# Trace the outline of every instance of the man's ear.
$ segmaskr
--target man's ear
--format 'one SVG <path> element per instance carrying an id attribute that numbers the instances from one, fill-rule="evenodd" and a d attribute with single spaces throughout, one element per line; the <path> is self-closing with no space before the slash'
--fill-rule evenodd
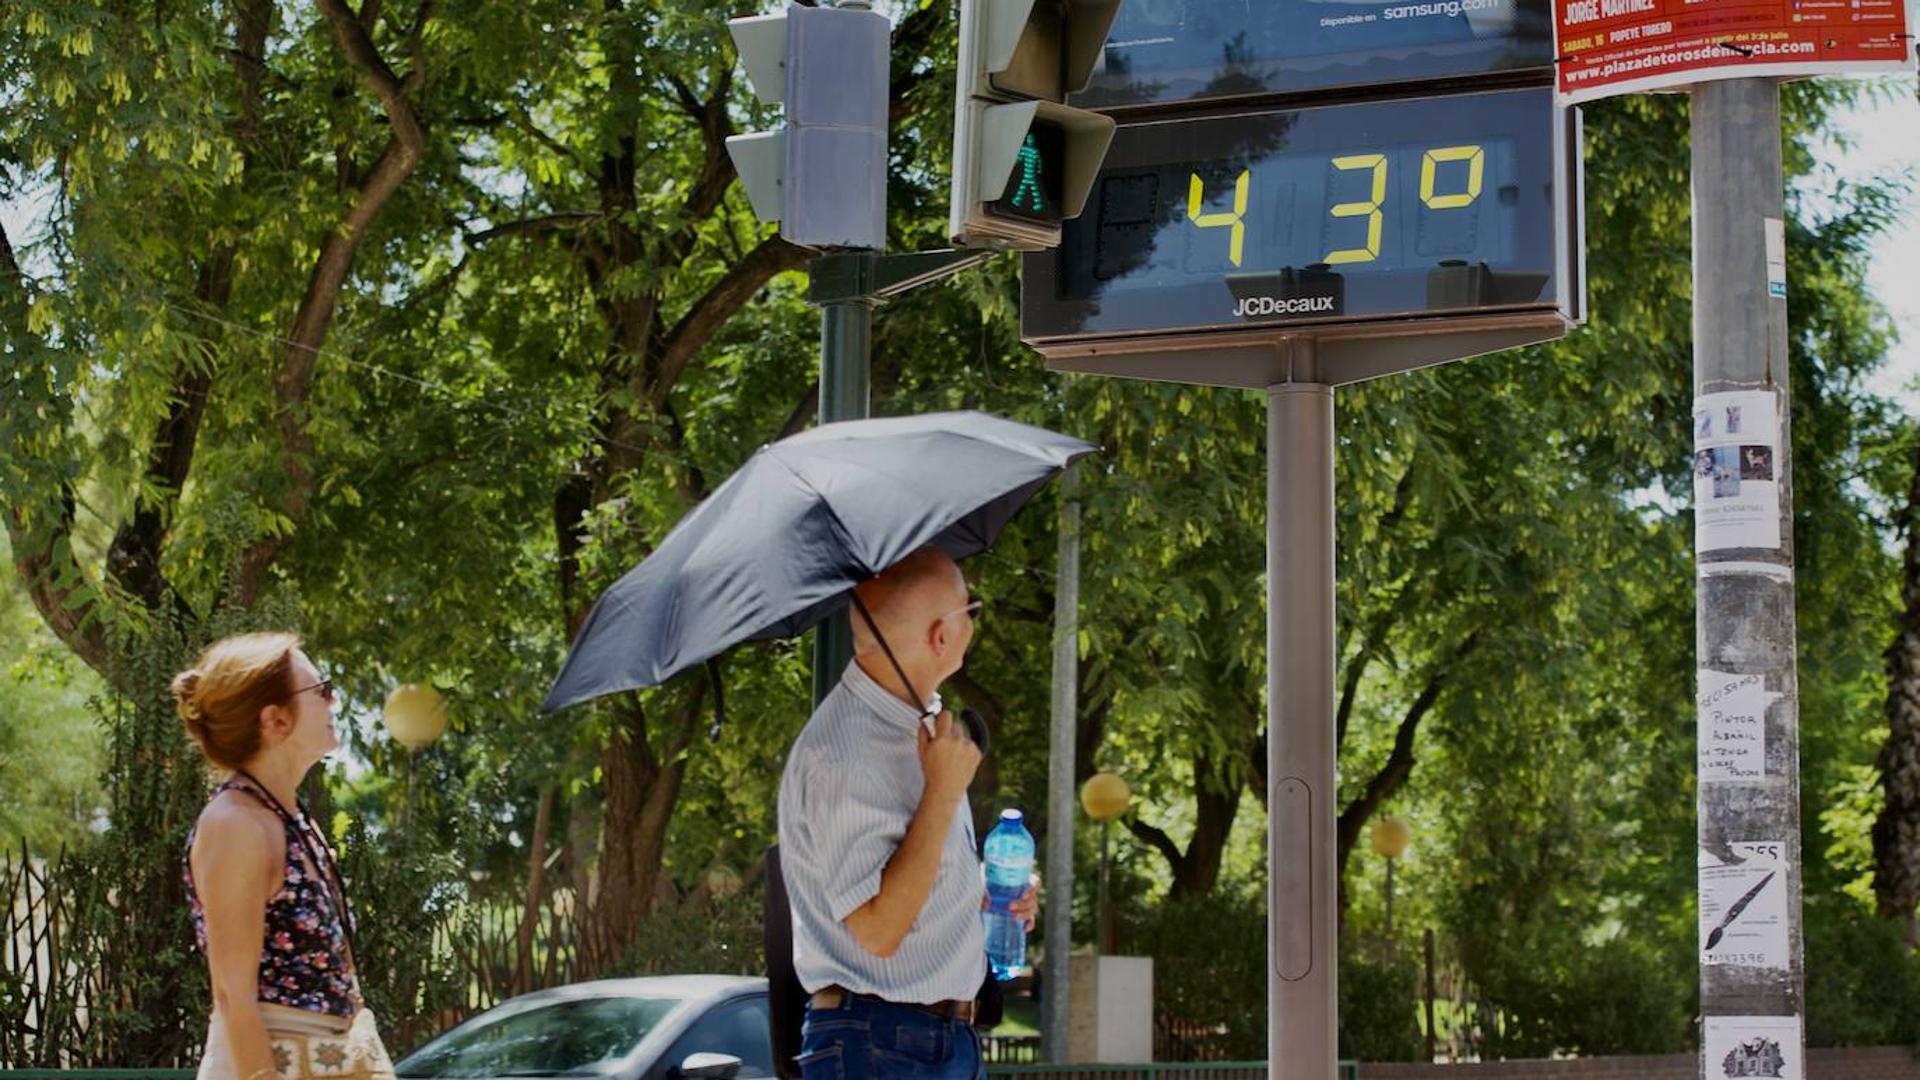
<path id="1" fill-rule="evenodd" d="M 928 647 L 935 657 L 942 657 L 950 642 L 950 633 L 945 618 L 933 622 L 928 631 L 927 638 Z"/>

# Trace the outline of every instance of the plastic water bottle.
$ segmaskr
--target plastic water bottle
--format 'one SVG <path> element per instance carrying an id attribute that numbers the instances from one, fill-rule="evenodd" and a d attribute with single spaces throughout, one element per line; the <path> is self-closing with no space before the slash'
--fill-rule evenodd
<path id="1" fill-rule="evenodd" d="M 989 905 L 984 917 L 986 950 L 994 977 L 1001 981 L 1012 980 L 1025 972 L 1026 929 L 1021 919 L 1010 913 L 1010 907 L 1029 887 L 1036 847 L 1034 838 L 1024 825 L 1023 815 L 1018 809 L 1006 809 L 987 837 L 984 846 L 985 871 Z"/>

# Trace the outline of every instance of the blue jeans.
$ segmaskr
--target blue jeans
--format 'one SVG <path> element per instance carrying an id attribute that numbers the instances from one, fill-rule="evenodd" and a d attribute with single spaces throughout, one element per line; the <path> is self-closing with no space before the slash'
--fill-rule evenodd
<path id="1" fill-rule="evenodd" d="M 968 1021 L 946 1020 L 916 1008 L 889 1003 L 869 996 L 848 994 L 840 1006 L 832 1009 L 807 1008 L 798 1060 L 803 1080 L 983 1080 L 986 1074 L 978 1039 Z"/>

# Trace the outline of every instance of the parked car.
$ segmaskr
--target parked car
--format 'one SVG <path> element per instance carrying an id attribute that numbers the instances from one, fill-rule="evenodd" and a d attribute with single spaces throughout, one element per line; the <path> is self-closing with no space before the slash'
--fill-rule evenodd
<path id="1" fill-rule="evenodd" d="M 508 1000 L 429 1041 L 396 1063 L 398 1077 L 470 1080 L 535 1077 L 610 1077 L 619 1080 L 727 1080 L 774 1077 L 766 979 L 730 976 L 687 975 L 595 981 L 535 992 Z"/>

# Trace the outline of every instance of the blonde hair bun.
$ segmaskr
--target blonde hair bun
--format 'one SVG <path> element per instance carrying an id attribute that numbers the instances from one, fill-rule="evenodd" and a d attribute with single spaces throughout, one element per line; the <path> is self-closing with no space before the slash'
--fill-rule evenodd
<path id="1" fill-rule="evenodd" d="M 176 674 L 170 684 L 180 718 L 207 758 L 220 768 L 236 769 L 256 755 L 261 744 L 260 717 L 263 708 L 284 702 L 292 692 L 292 654 L 302 640 L 290 632 L 241 634 L 212 643 L 191 667 Z"/>

